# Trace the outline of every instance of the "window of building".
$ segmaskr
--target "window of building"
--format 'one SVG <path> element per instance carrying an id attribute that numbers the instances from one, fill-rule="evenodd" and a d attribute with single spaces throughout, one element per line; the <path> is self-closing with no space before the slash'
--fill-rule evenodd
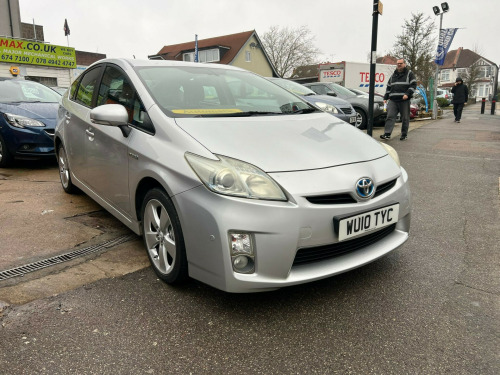
<path id="1" fill-rule="evenodd" d="M 479 78 L 487 78 L 491 77 L 492 73 L 492 67 L 490 66 L 482 66 L 484 67 L 480 67 L 479 74 Z"/>
<path id="2" fill-rule="evenodd" d="M 441 73 L 441 80 L 442 82 L 446 82 L 450 80 L 450 70 L 442 70 Z"/>
<path id="3" fill-rule="evenodd" d="M 24 78 L 27 80 L 38 82 L 50 87 L 56 87 L 57 85 L 57 78 L 49 77 L 28 76 L 27 76 Z"/>
<path id="4" fill-rule="evenodd" d="M 215 48 L 217 49 L 213 49 L 198 51 L 198 56 L 199 62 L 215 62 L 220 61 L 220 58 L 219 49 Z M 188 53 L 184 53 L 183 56 L 183 61 L 192 62 L 196 61 L 194 57 L 195 53 L 194 52 L 190 52 Z"/>
<path id="5" fill-rule="evenodd" d="M 251 62 L 251 53 L 250 51 L 246 51 L 245 56 L 246 63 L 247 62 Z"/>

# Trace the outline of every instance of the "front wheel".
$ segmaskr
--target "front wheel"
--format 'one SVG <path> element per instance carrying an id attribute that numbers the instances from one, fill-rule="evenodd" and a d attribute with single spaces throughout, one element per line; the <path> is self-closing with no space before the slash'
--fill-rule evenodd
<path id="1" fill-rule="evenodd" d="M 0 168 L 4 168 L 10 166 L 13 158 L 8 150 L 5 142 L 1 135 L 0 137 Z"/>
<path id="2" fill-rule="evenodd" d="M 363 110 L 355 108 L 356 112 L 356 122 L 355 124 L 356 128 L 361 129 L 366 129 L 367 123 L 367 117 Z"/>
<path id="3" fill-rule="evenodd" d="M 179 219 L 174 206 L 170 199 L 163 190 L 156 188 L 149 191 L 144 198 L 142 206 L 142 226 L 144 243 L 148 253 L 149 258 L 155 272 L 160 279 L 169 284 L 177 284 L 185 281 L 188 277 L 188 271 L 186 254 L 182 231 Z"/>

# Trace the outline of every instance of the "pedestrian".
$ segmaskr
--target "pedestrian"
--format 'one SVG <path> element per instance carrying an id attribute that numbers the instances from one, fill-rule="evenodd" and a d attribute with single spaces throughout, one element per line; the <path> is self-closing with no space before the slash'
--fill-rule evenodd
<path id="1" fill-rule="evenodd" d="M 463 109 L 465 104 L 468 100 L 468 90 L 467 86 L 463 82 L 462 77 L 457 77 L 455 84 L 451 91 L 453 93 L 453 97 L 452 101 L 453 105 L 453 109 L 455 117 L 455 122 L 460 123 L 461 118 Z"/>
<path id="2" fill-rule="evenodd" d="M 387 118 L 385 123 L 384 134 L 379 137 L 382 139 L 390 139 L 395 123 L 397 115 L 399 112 L 402 122 L 402 127 L 400 140 L 406 140 L 408 136 L 410 113 L 410 99 L 415 91 L 417 82 L 413 72 L 407 68 L 404 59 L 398 59 L 396 69 L 389 79 L 384 97 L 384 101 L 387 105 Z"/>

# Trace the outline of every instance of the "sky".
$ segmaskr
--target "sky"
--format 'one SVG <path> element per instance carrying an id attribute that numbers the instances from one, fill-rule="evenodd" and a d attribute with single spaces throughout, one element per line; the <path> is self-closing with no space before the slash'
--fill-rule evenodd
<path id="1" fill-rule="evenodd" d="M 335 62 L 342 61 L 367 62 L 371 50 L 372 30 L 372 0 L 318 0 L 312 1 L 294 0 L 44 0 L 20 0 L 21 22 L 42 24 L 46 43 L 57 45 L 69 46 L 81 51 L 104 53 L 109 57 L 123 57 L 144 59 L 159 52 L 162 46 L 193 41 L 196 34 L 202 39 L 254 30 L 261 36 L 272 26 L 295 28 L 305 25 L 310 29 L 315 45 L 321 52 L 318 62 Z M 447 0 L 450 10 L 443 15 L 443 28 L 459 28 L 449 50 L 461 47 L 477 51 L 484 57 L 500 65 L 500 0 Z M 435 21 L 436 43 L 440 17 L 433 14 L 432 7 L 442 2 L 434 0 L 383 0 L 383 13 L 378 19 L 377 55 L 382 56 L 390 51 L 402 29 L 405 20 L 411 20 L 412 14 L 423 13 Z M 68 38 L 64 35 L 63 27 L 66 18 L 71 32 Z"/>

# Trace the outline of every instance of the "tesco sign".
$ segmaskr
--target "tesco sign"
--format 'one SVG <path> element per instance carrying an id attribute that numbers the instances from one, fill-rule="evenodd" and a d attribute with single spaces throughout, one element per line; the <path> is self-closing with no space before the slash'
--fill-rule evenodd
<path id="1" fill-rule="evenodd" d="M 341 77 L 342 74 L 342 70 L 328 70 L 322 72 L 323 74 L 323 78 L 334 78 Z"/>
<path id="2" fill-rule="evenodd" d="M 376 83 L 380 83 L 384 82 L 386 77 L 384 73 L 375 73 L 375 81 Z M 370 79 L 370 73 L 368 72 L 360 72 L 361 80 L 361 82 L 365 82 L 369 83 Z"/>

